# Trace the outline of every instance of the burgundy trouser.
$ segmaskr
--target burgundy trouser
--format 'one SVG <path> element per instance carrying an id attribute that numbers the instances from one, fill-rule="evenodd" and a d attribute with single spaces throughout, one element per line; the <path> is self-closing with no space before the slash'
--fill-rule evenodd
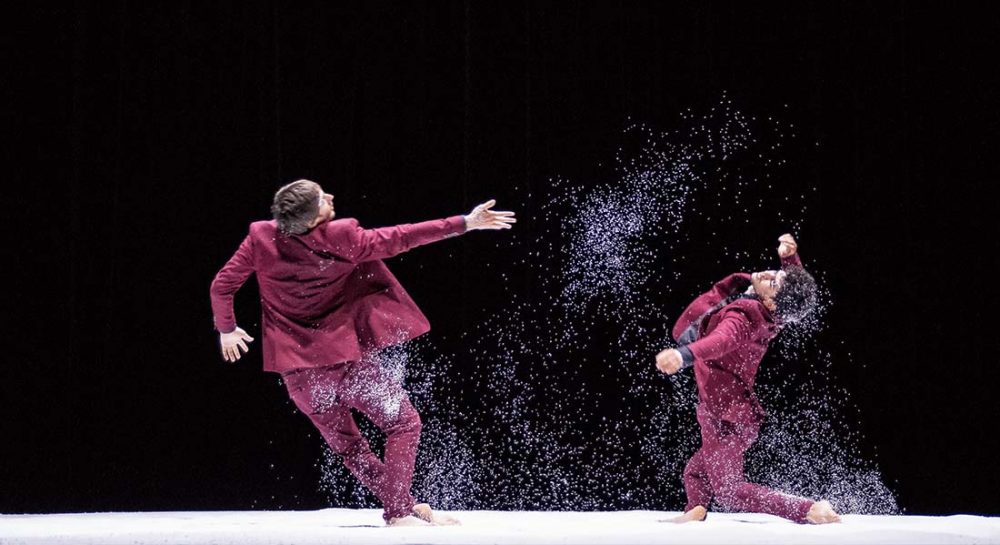
<path id="1" fill-rule="evenodd" d="M 367 360 L 356 362 L 347 362 L 328 367 L 295 370 L 283 375 L 291 398 L 300 410 L 308 416 L 321 433 L 334 453 L 341 457 L 345 466 L 383 503 L 385 520 L 411 514 L 415 502 L 410 492 L 421 426 L 420 418 L 399 381 L 383 369 L 377 361 Z M 361 434 L 351 413 L 352 408 L 359 410 L 387 435 L 383 462 L 372 451 L 368 442 Z"/>
<path id="2" fill-rule="evenodd" d="M 697 419 L 701 427 L 702 446 L 689 461 L 683 473 L 684 484 L 687 497 L 685 512 L 698 505 L 708 508 L 713 497 L 723 508 L 736 511 L 765 513 L 779 516 L 800 523 L 806 522 L 805 516 L 812 504 L 812 500 L 775 491 L 762 486 L 746 482 L 744 475 L 744 454 L 757 438 L 759 424 L 745 424 L 722 421 L 698 406 Z"/>

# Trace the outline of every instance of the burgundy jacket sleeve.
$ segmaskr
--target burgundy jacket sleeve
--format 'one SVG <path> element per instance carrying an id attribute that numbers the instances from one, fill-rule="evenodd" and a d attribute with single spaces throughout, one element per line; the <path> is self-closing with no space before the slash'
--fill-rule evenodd
<path id="1" fill-rule="evenodd" d="M 237 250 L 215 277 L 211 285 L 210 293 L 215 327 L 219 332 L 225 333 L 232 332 L 236 327 L 233 306 L 233 299 L 234 295 L 254 271 L 253 266 L 253 240 L 249 234 L 242 242 Z"/>
<path id="2" fill-rule="evenodd" d="M 696 359 L 705 360 L 718 359 L 728 353 L 739 348 L 752 339 L 755 331 L 754 320 L 741 309 L 737 307 L 728 309 L 712 332 L 687 346 Z"/>
<path id="3" fill-rule="evenodd" d="M 385 259 L 407 251 L 415 247 L 438 241 L 453 236 L 464 233 L 466 229 L 464 217 L 454 216 L 449 218 L 373 229 L 363 229 L 354 219 L 344 224 L 346 240 L 339 252 L 352 262 L 360 262 Z"/>
<path id="4" fill-rule="evenodd" d="M 675 340 L 680 338 L 688 327 L 696 320 L 700 318 L 717 304 L 736 292 L 744 290 L 750 285 L 750 275 L 745 273 L 734 273 L 715 283 L 711 289 L 701 295 L 692 302 L 677 320 L 672 331 Z"/>

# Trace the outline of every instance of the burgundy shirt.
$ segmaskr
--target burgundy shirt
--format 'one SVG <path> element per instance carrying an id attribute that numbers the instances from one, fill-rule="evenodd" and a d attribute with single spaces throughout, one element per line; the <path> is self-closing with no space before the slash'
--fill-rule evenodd
<path id="1" fill-rule="evenodd" d="M 770 342 L 778 334 L 778 327 L 772 313 L 757 298 L 740 298 L 712 312 L 714 307 L 732 295 L 744 292 L 751 284 L 751 276 L 746 273 L 735 273 L 718 282 L 708 291 L 696 298 L 681 315 L 672 331 L 674 338 L 679 340 L 692 324 L 698 328 L 694 341 L 686 345 L 694 357 L 695 374 L 699 392 L 699 401 L 712 415 L 724 420 L 743 423 L 760 423 L 765 415 L 754 393 L 754 383 L 757 370 Z M 798 253 L 782 260 L 782 268 L 789 266 L 802 266 Z"/>
<path id="2" fill-rule="evenodd" d="M 345 361 L 359 360 L 364 352 L 407 341 L 430 330 L 427 319 L 381 260 L 419 246 L 466 232 L 462 215 L 445 219 L 374 229 L 362 229 L 354 218 L 326 222 L 302 235 L 284 235 L 279 232 L 275 221 L 255 221 L 237 251 L 217 274 L 211 285 L 211 300 L 216 330 L 230 333 L 236 326 L 233 310 L 233 296 L 251 274 L 256 273 L 261 298 L 264 370 L 282 373 L 294 369 L 323 366 Z"/>

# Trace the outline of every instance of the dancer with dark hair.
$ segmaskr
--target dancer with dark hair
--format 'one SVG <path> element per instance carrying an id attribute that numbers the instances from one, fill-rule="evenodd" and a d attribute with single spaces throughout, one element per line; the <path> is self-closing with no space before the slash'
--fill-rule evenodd
<path id="1" fill-rule="evenodd" d="M 492 211 L 493 199 L 474 208 L 469 215 L 376 229 L 363 229 L 353 218 L 334 221 L 333 197 L 312 181 L 299 180 L 277 190 L 271 210 L 275 220 L 252 222 L 247 236 L 211 284 L 211 302 L 223 358 L 230 362 L 238 361 L 253 339 L 234 321 L 233 296 L 251 274 L 256 274 L 261 296 L 264 370 L 281 374 L 295 406 L 308 416 L 343 463 L 383 504 L 386 525 L 457 524 L 456 520 L 415 501 L 410 491 L 421 426 L 420 418 L 399 381 L 383 369 L 372 353 L 426 333 L 431 326 L 382 260 L 420 246 L 475 229 L 509 229 L 516 220 L 513 212 Z M 360 433 L 350 409 L 358 409 L 386 434 L 383 460 L 378 459 Z"/>
<path id="2" fill-rule="evenodd" d="M 697 419 L 701 429 L 702 445 L 685 467 L 683 477 L 687 500 L 684 514 L 672 520 L 679 522 L 704 520 L 713 499 L 725 509 L 773 514 L 796 522 L 817 524 L 839 522 L 840 518 L 828 501 L 816 501 L 776 491 L 746 482 L 744 475 L 744 453 L 756 439 L 764 414 L 754 392 L 754 381 L 760 363 L 771 341 L 783 326 L 802 319 L 813 310 L 817 302 L 817 283 L 803 267 L 797 252 L 797 243 L 790 234 L 779 237 L 778 254 L 781 260 L 781 270 L 733 274 L 720 281 L 690 304 L 674 326 L 672 333 L 679 346 L 661 351 L 656 357 L 656 366 L 662 373 L 671 374 L 693 365 L 699 394 Z"/>

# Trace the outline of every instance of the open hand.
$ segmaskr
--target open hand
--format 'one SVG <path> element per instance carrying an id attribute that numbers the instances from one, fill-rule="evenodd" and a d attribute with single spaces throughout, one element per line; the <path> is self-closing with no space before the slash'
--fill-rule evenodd
<path id="1" fill-rule="evenodd" d="M 514 212 L 504 211 L 494 211 L 490 209 L 497 203 L 494 199 L 488 201 L 475 207 L 468 215 L 464 216 L 467 230 L 492 229 L 490 230 L 505 229 L 510 229 L 516 221 Z"/>
<path id="2" fill-rule="evenodd" d="M 242 356 L 241 349 L 243 353 L 248 352 L 247 342 L 252 342 L 254 339 L 250 336 L 241 328 L 237 327 L 234 331 L 227 333 L 220 333 L 220 343 L 223 359 L 229 362 L 235 362 Z"/>

